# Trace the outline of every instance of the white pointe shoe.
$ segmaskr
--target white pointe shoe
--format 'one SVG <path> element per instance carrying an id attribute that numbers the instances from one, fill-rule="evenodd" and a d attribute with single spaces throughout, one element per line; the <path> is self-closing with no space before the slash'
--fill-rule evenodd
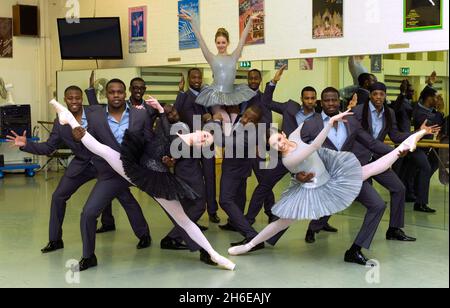
<path id="1" fill-rule="evenodd" d="M 235 246 L 228 249 L 228 251 L 229 255 L 236 256 L 244 254 L 249 252 L 251 250 L 245 246 L 247 245 L 241 245 L 239 246 Z"/>
<path id="2" fill-rule="evenodd" d="M 53 106 L 58 115 L 58 119 L 60 124 L 62 125 L 66 125 L 70 123 L 70 118 L 74 116 L 67 110 L 67 109 L 54 99 L 53 99 L 48 103 Z"/>
<path id="3" fill-rule="evenodd" d="M 216 263 L 221 267 L 228 270 L 233 271 L 237 265 L 228 259 L 218 254 L 216 255 L 211 255 L 211 260 Z"/>
<path id="4" fill-rule="evenodd" d="M 425 135 L 420 133 L 422 132 L 417 132 L 406 139 L 403 143 L 403 144 L 410 152 L 414 152 L 416 150 L 417 146 L 417 144 L 421 139 L 421 138 Z"/>

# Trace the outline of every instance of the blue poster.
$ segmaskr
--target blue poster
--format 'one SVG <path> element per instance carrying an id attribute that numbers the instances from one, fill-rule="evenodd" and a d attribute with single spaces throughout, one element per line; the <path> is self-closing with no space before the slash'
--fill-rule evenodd
<path id="1" fill-rule="evenodd" d="M 199 44 L 194 34 L 190 23 L 183 20 L 179 19 L 179 49 L 181 50 L 199 48 Z M 196 20 L 198 25 L 200 25 L 199 18 L 199 0 L 182 0 L 178 2 L 178 13 L 182 9 L 187 11 L 192 14 L 193 18 Z"/>

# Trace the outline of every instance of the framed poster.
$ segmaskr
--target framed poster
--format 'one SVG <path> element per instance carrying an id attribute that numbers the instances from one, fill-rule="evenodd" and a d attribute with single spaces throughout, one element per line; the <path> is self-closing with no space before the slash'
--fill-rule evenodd
<path id="1" fill-rule="evenodd" d="M 240 34 L 241 36 L 249 20 L 251 15 L 255 13 L 262 12 L 264 15 L 264 0 L 239 0 L 239 18 Z M 247 45 L 261 44 L 265 44 L 265 17 L 263 17 L 258 20 L 254 22 L 252 30 L 251 30 L 246 42 Z"/>
<path id="2" fill-rule="evenodd" d="M 129 8 L 129 53 L 147 53 L 147 6 Z"/>
<path id="3" fill-rule="evenodd" d="M 443 5 L 440 0 L 404 0 L 404 32 L 407 32 L 421 30 L 438 29 L 442 29 L 443 25 Z"/>
<path id="4" fill-rule="evenodd" d="M 313 70 L 314 66 L 314 58 L 302 58 L 304 59 L 300 59 L 300 70 Z"/>
<path id="5" fill-rule="evenodd" d="M 13 43 L 12 22 L 12 18 L 0 18 L 0 58 L 12 58 L 13 56 Z"/>
<path id="6" fill-rule="evenodd" d="M 374 73 L 381 73 L 382 71 L 382 55 L 372 55 L 370 56 L 371 64 L 371 72 Z"/>
<path id="7" fill-rule="evenodd" d="M 182 50 L 190 49 L 199 48 L 199 44 L 197 39 L 193 31 L 190 23 L 179 18 L 179 23 L 178 27 L 179 31 L 179 49 Z M 199 0 L 182 0 L 178 2 L 178 11 L 180 14 L 182 9 L 187 11 L 191 13 L 193 18 L 196 20 L 197 24 L 200 24 L 199 11 Z"/>
<path id="8" fill-rule="evenodd" d="M 313 26 L 312 30 L 313 34 L 313 39 L 328 38 L 338 38 L 343 37 L 344 30 L 343 27 L 343 0 L 313 0 Z"/>

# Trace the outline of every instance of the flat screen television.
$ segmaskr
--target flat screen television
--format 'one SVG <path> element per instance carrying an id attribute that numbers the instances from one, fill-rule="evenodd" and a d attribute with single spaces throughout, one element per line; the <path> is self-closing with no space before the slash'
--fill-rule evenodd
<path id="1" fill-rule="evenodd" d="M 64 19 L 57 19 L 61 56 L 62 59 L 72 60 L 93 59 L 123 59 L 122 43 L 120 21 L 120 17 L 107 17 L 103 18 L 80 18 L 78 23 L 69 23 Z"/>

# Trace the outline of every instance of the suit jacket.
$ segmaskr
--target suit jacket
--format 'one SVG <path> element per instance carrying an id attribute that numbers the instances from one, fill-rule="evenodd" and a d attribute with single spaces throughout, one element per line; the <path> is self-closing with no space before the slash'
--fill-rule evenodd
<path id="1" fill-rule="evenodd" d="M 401 94 L 397 97 L 396 101 L 391 104 L 391 108 L 394 110 L 398 128 L 402 132 L 411 132 L 411 121 L 413 112 L 415 107 L 405 96 Z"/>
<path id="2" fill-rule="evenodd" d="M 122 145 L 117 142 L 110 128 L 107 119 L 106 106 L 97 105 L 92 112 L 87 115 L 89 125 L 88 129 L 89 133 L 101 143 L 110 147 L 114 150 L 120 153 Z M 146 111 L 134 108 L 131 107 L 129 117 L 130 117 L 130 121 L 128 130 L 132 132 L 138 132 L 142 133 L 146 143 L 149 143 L 152 137 L 152 131 L 151 120 Z M 93 161 L 98 171 L 98 179 L 109 179 L 118 175 L 103 158 L 95 155 Z"/>
<path id="3" fill-rule="evenodd" d="M 197 97 L 190 89 L 186 92 L 180 92 L 177 97 L 176 101 L 174 105 L 175 108 L 178 112 L 180 117 L 180 121 L 186 123 L 189 127 L 192 133 L 194 131 L 193 122 L 193 118 L 195 115 L 202 116 L 208 112 L 206 108 L 200 105 L 195 103 Z"/>
<path id="4" fill-rule="evenodd" d="M 430 111 L 426 109 L 419 105 L 418 104 L 413 113 L 413 124 L 415 129 L 418 130 L 424 122 L 426 119 L 427 121 L 427 126 L 436 125 L 442 126 L 445 124 L 444 115 L 441 113 L 435 110 Z M 431 139 L 434 137 L 431 135 L 429 136 L 425 136 L 424 139 Z"/>
<path id="5" fill-rule="evenodd" d="M 400 132 L 398 128 L 394 110 L 393 109 L 389 108 L 385 108 L 385 112 L 389 112 L 391 116 L 392 120 L 392 126 L 389 130 L 385 121 L 383 121 L 383 127 L 376 139 L 383 143 L 387 135 L 394 143 L 398 144 L 402 142 L 409 137 L 411 133 Z M 363 165 L 368 164 L 372 157 L 372 154 L 370 150 L 359 142 L 355 143 L 356 152 L 361 154 L 359 158 Z M 363 113 L 364 105 L 359 105 L 353 109 L 354 116 L 361 124 L 363 119 Z M 368 133 L 373 136 L 372 122 L 372 118 L 369 110 L 368 117 L 369 129 Z M 374 155 L 374 159 L 378 159 L 381 155 Z"/>
<path id="6" fill-rule="evenodd" d="M 273 94 L 276 87 L 268 83 L 264 92 L 262 100 L 264 106 L 270 110 L 280 114 L 283 116 L 282 130 L 288 136 L 298 128 L 298 124 L 296 118 L 296 116 L 301 109 L 301 105 L 291 99 L 285 103 L 281 103 L 273 101 Z"/>
<path id="7" fill-rule="evenodd" d="M 23 151 L 37 155 L 50 155 L 59 149 L 63 145 L 64 145 L 71 149 L 75 157 L 74 158 L 69 165 L 65 173 L 66 176 L 73 178 L 79 175 L 85 171 L 85 169 L 92 165 L 93 154 L 87 150 L 82 143 L 74 142 L 72 135 L 72 128 L 68 125 L 61 125 L 57 118 L 54 123 L 53 128 L 47 141 L 42 143 L 38 143 L 28 142 L 26 146 L 20 149 Z M 87 116 L 93 111 L 93 107 L 83 107 Z"/>
<path id="8" fill-rule="evenodd" d="M 364 147 L 368 149 L 372 152 L 380 155 L 384 155 L 392 151 L 392 148 L 386 145 L 382 142 L 373 138 L 370 134 L 363 130 L 359 122 L 353 116 L 349 116 L 345 124 L 348 136 L 341 150 L 342 151 L 353 152 L 362 164 L 365 151 L 355 146 L 357 142 L 361 143 Z M 315 113 L 313 117 L 305 121 L 301 133 L 302 140 L 306 143 L 310 143 L 317 137 L 324 127 L 322 116 L 323 115 Z M 322 147 L 338 151 L 333 142 L 327 138 Z"/>
<path id="9" fill-rule="evenodd" d="M 362 105 L 366 103 L 366 102 L 370 100 L 370 92 L 367 90 L 363 88 L 359 87 L 357 91 L 355 92 L 358 96 L 358 100 L 357 105 Z"/>

